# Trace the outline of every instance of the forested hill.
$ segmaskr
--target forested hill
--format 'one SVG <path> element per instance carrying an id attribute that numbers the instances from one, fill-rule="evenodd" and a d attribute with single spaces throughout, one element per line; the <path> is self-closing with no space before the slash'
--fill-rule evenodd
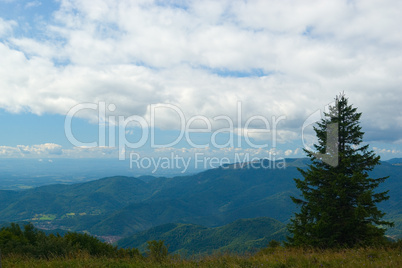
<path id="1" fill-rule="evenodd" d="M 289 196 L 298 194 L 293 178 L 300 177 L 297 167 L 305 166 L 307 159 L 286 159 L 286 168 L 282 168 L 274 163 L 265 162 L 251 166 L 230 165 L 188 176 L 168 178 L 161 177 L 157 178 L 110 177 L 83 183 L 68 185 L 50 185 L 22 191 L 0 191 L 0 218 L 4 221 L 29 221 L 40 227 L 49 228 L 59 228 L 77 231 L 86 231 L 95 235 L 124 237 L 160 225 L 170 223 L 184 223 L 197 224 L 207 227 L 221 226 L 242 218 L 269 217 L 286 223 L 296 209 Z M 373 176 L 391 176 L 380 188 L 390 190 L 390 200 L 380 205 L 396 223 L 396 228 L 390 231 L 392 235 L 400 235 L 402 213 L 400 209 L 402 205 L 402 182 L 401 178 L 402 168 L 398 161 L 384 162 L 373 171 Z"/>
<path id="2" fill-rule="evenodd" d="M 251 252 L 257 249 L 265 247 L 272 240 L 280 241 L 285 239 L 288 234 L 285 224 L 270 218 L 262 217 L 264 218 L 244 219 L 238 220 L 223 226 L 212 228 L 208 228 L 203 226 L 192 224 L 173 223 L 161 225 L 142 232 L 137 233 L 119 241 L 118 245 L 124 248 L 130 248 L 134 247 L 139 249 L 145 253 L 148 240 L 163 240 L 169 247 L 169 252 L 182 255 L 188 256 L 196 254 L 210 254 L 217 251 L 224 252 L 235 252 L 239 253 L 246 252 Z"/>

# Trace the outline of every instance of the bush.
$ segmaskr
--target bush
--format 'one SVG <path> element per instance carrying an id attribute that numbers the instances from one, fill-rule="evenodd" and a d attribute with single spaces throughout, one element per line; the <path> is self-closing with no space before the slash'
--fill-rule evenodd
<path id="1" fill-rule="evenodd" d="M 121 257 L 140 258 L 141 256 L 138 249 L 119 249 L 116 247 L 101 241 L 98 238 L 85 234 L 70 232 L 63 237 L 59 235 L 47 235 L 43 232 L 35 228 L 31 223 L 24 226 L 24 230 L 21 230 L 20 225 L 12 223 L 10 226 L 1 228 L 0 231 L 0 248 L 2 255 L 8 255 L 13 254 L 31 257 L 48 259 L 54 257 L 61 257 L 76 256 L 85 253 L 93 256 L 106 257 Z"/>
<path id="2" fill-rule="evenodd" d="M 167 258 L 168 254 L 168 247 L 164 245 L 164 241 L 162 240 L 157 240 L 159 241 L 153 240 L 147 242 L 147 247 L 148 251 L 147 254 L 150 259 L 157 262 L 161 262 Z"/>

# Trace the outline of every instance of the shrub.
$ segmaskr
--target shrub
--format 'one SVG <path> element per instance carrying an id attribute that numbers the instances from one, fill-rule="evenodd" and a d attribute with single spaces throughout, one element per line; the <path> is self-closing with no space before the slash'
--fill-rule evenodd
<path id="1" fill-rule="evenodd" d="M 167 258 L 168 254 L 168 247 L 164 245 L 164 241 L 162 240 L 157 240 L 159 241 L 153 240 L 147 242 L 147 247 L 148 251 L 147 254 L 150 259 L 154 261 L 161 262 Z"/>

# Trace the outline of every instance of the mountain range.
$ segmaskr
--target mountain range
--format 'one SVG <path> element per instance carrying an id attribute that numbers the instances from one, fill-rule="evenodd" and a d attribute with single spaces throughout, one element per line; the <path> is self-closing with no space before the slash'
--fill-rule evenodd
<path id="1" fill-rule="evenodd" d="M 203 230 L 205 237 L 219 229 L 210 229 L 233 223 L 240 219 L 250 218 L 267 217 L 285 224 L 297 209 L 288 196 L 298 196 L 299 192 L 296 188 L 293 179 L 301 177 L 297 167 L 305 168 L 309 159 L 285 159 L 285 166 L 278 166 L 277 163 L 264 160 L 258 163 L 252 163 L 228 165 L 191 175 L 168 178 L 164 177 L 135 177 L 115 176 L 81 183 L 48 185 L 20 191 L 0 190 L 0 219 L 7 222 L 28 221 L 43 229 L 59 229 L 75 231 L 83 231 L 102 237 L 112 237 L 112 241 L 125 237 L 135 237 L 139 242 L 134 245 L 141 247 L 145 231 L 151 228 L 162 228 L 152 230 L 164 230 L 171 233 L 180 232 L 184 229 Z M 370 174 L 375 177 L 390 176 L 381 186 L 379 190 L 389 190 L 390 200 L 382 203 L 378 206 L 387 213 L 387 218 L 395 221 L 395 227 L 389 230 L 387 234 L 397 237 L 402 237 L 402 166 L 400 160 L 384 161 Z M 191 251 L 195 249 L 184 247 L 175 249 Z M 220 249 L 222 245 L 216 245 L 216 249 Z M 129 242 L 121 242 L 123 246 Z"/>
<path id="2" fill-rule="evenodd" d="M 89 181 L 105 177 L 114 176 L 117 174 L 124 176 L 133 177 L 145 176 L 147 175 L 173 177 L 173 176 L 193 174 L 203 171 L 202 168 L 194 168 L 191 164 L 184 174 L 182 169 L 157 169 L 153 166 L 139 169 L 134 165 L 130 167 L 129 159 L 123 160 L 112 158 L 99 159 L 89 158 L 79 159 L 81 158 L 1 158 L 0 163 L 0 189 L 17 190 L 33 188 L 50 184 L 60 183 L 63 184 L 71 184 Z"/>

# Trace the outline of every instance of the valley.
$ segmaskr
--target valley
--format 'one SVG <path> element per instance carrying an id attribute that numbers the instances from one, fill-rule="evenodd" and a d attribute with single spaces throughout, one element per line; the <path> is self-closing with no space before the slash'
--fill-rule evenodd
<path id="1" fill-rule="evenodd" d="M 270 169 L 268 163 L 260 163 L 260 165 L 229 165 L 191 175 L 172 177 L 133 177 L 117 176 L 73 184 L 53 184 L 20 191 L 0 190 L 1 207 L 0 216 L 3 222 L 33 222 L 37 227 L 48 230 L 55 229 L 59 230 L 83 232 L 114 242 L 124 238 L 142 235 L 141 241 L 165 238 L 171 242 L 172 229 L 161 232 L 168 224 L 173 224 L 175 232 L 187 228 L 194 230 L 208 230 L 213 233 L 210 228 L 220 228 L 241 219 L 267 218 L 275 220 L 284 227 L 297 208 L 291 201 L 289 196 L 299 195 L 292 178 L 301 177 L 297 167 L 304 167 L 308 163 L 308 159 L 286 159 L 286 169 Z M 391 199 L 379 205 L 387 214 L 386 218 L 395 220 L 395 227 L 387 231 L 394 239 L 402 236 L 402 214 L 400 210 L 402 199 L 400 192 L 402 188 L 400 177 L 402 167 L 397 159 L 388 162 L 384 162 L 373 171 L 372 175 L 378 177 L 390 175 L 389 179 L 381 186 L 379 190 L 390 189 Z M 159 230 L 160 236 L 147 235 L 148 230 Z M 121 245 L 129 245 L 129 242 L 117 242 Z M 175 250 L 189 250 L 184 246 Z M 260 247 L 264 243 L 252 242 Z M 276 238 L 284 241 L 285 235 Z M 138 242 L 135 246 L 144 246 Z M 271 233 L 266 232 L 266 238 Z"/>

